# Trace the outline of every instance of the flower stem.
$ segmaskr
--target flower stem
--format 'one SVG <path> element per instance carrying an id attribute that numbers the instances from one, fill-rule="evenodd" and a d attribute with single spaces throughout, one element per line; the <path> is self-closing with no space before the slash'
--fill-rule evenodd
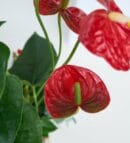
<path id="1" fill-rule="evenodd" d="M 47 41 L 48 41 L 48 43 L 50 50 L 52 61 L 52 67 L 54 70 L 54 64 L 55 66 L 54 59 L 54 55 L 53 48 L 52 48 L 50 40 L 46 29 L 43 23 L 39 14 L 39 0 L 34 0 L 35 9 L 35 13 L 38 21 L 45 36 Z"/>
<path id="2" fill-rule="evenodd" d="M 59 59 L 61 54 L 62 48 L 62 34 L 61 21 L 61 16 L 59 12 L 58 17 L 58 22 L 59 36 L 59 49 L 57 63 Z"/>
<path id="3" fill-rule="evenodd" d="M 45 81 L 38 91 L 37 94 L 39 96 L 41 92 L 42 92 L 45 85 L 46 81 Z"/>
<path id="4" fill-rule="evenodd" d="M 43 95 L 38 102 L 38 105 L 40 105 L 43 101 L 44 100 Z"/>
<path id="5" fill-rule="evenodd" d="M 40 87 L 40 89 L 38 90 L 38 92 L 37 92 L 37 96 L 39 96 L 42 91 L 42 92 L 46 83 L 46 80 L 43 85 Z M 44 95 L 38 100 L 38 107 L 41 103 L 43 101 L 43 97 Z M 45 94 L 43 93 L 43 94 Z"/>
<path id="6" fill-rule="evenodd" d="M 38 107 L 37 96 L 35 88 L 35 86 L 32 86 L 33 96 L 34 101 L 35 103 L 36 111 L 38 114 Z"/>
<path id="7" fill-rule="evenodd" d="M 59 36 L 59 49 L 57 59 L 57 63 L 59 59 L 61 54 L 62 48 L 62 34 L 61 21 L 61 16 L 59 12 L 57 20 L 58 22 Z M 45 81 L 38 91 L 37 94 L 38 95 L 41 93 L 45 85 L 46 81 Z M 43 98 L 41 98 L 38 103 L 39 104 L 42 102 Z"/>
<path id="8" fill-rule="evenodd" d="M 79 41 L 78 39 L 75 44 L 73 49 L 72 50 L 70 54 L 66 60 L 63 64 L 64 65 L 68 64 L 69 62 L 72 58 L 78 47 L 80 42 Z"/>

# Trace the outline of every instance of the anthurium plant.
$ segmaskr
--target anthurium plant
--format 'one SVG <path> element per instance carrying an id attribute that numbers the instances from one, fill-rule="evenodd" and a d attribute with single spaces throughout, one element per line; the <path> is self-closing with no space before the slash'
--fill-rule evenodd
<path id="1" fill-rule="evenodd" d="M 58 128 L 55 123 L 56 119 L 65 119 L 75 114 L 80 107 L 84 112 L 96 113 L 106 108 L 110 102 L 109 92 L 103 80 L 93 71 L 86 67 L 82 67 L 79 65 L 69 65 L 69 63 L 80 43 L 84 45 L 90 52 L 100 57 L 102 57 L 116 70 L 128 71 L 130 67 L 130 18 L 124 15 L 121 9 L 119 8 L 114 0 L 97 0 L 100 4 L 104 6 L 104 9 L 97 9 L 88 14 L 79 8 L 75 7 L 69 7 L 69 0 L 31 0 L 34 6 L 34 10 L 38 21 L 45 36 L 41 36 L 37 33 L 32 34 L 25 44 L 25 46 L 14 53 L 14 60 L 11 68 L 7 69 L 9 56 L 10 56 L 10 49 L 6 43 L 0 41 L 0 143 L 42 143 L 43 139 L 48 136 L 50 132 L 54 131 Z M 60 59 L 62 51 L 62 27 L 61 20 L 64 20 L 67 25 L 78 37 L 74 46 L 72 46 L 72 50 L 61 66 L 57 67 L 57 64 Z M 41 16 L 57 15 L 59 38 L 59 49 L 57 52 L 51 41 Z M 0 29 L 6 22 L 4 21 L 0 21 Z"/>

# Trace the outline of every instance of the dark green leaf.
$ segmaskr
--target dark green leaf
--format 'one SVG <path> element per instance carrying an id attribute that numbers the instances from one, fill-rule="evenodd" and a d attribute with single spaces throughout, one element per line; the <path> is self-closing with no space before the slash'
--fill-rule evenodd
<path id="1" fill-rule="evenodd" d="M 15 138 L 21 122 L 22 114 L 23 99 L 22 88 L 21 84 L 17 78 L 13 76 L 7 76 L 5 89 L 2 97 L 0 101 L 0 143 L 14 143 Z"/>
<path id="2" fill-rule="evenodd" d="M 33 107 L 29 104 L 24 104 L 22 118 L 22 123 L 19 131 L 16 138 L 15 143 L 42 143 L 42 129 L 40 124 L 40 120 L 36 112 Z"/>
<path id="3" fill-rule="evenodd" d="M 47 113 L 44 102 L 43 100 L 39 106 L 39 115 L 40 117 L 45 116 L 46 116 Z M 43 94 L 42 95 L 43 97 Z"/>
<path id="4" fill-rule="evenodd" d="M 57 128 L 51 121 L 48 117 L 42 117 L 41 122 L 41 124 L 43 132 L 42 131 L 43 135 L 44 136 L 46 136 L 44 137 L 48 136 L 49 133 L 56 130 Z"/>
<path id="5" fill-rule="evenodd" d="M 0 26 L 4 24 L 6 22 L 4 21 L 0 21 Z"/>
<path id="6" fill-rule="evenodd" d="M 48 44 L 47 40 L 39 36 L 38 34 L 34 33 L 31 37 L 27 42 L 24 47 L 23 52 L 14 63 L 13 67 L 10 70 L 10 72 L 18 76 L 19 76 L 20 79 L 29 81 L 30 83 L 35 85 L 41 83 L 42 83 L 47 79 L 50 74 L 52 70 L 52 61 L 50 49 L 48 45 Z M 55 62 L 56 60 L 56 53 L 54 49 L 53 47 L 53 49 L 55 58 Z"/>
<path id="7" fill-rule="evenodd" d="M 9 49 L 6 45 L 1 42 L 0 43 L 0 99 L 1 99 L 5 86 L 6 74 L 7 64 L 10 53 Z"/>

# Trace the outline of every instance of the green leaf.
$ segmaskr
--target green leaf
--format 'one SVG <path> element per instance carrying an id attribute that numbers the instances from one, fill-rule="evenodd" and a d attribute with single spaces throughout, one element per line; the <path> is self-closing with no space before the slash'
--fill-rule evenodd
<path id="1" fill-rule="evenodd" d="M 2 97 L 0 101 L 0 143 L 14 143 L 15 138 L 20 125 L 22 116 L 23 98 L 22 87 L 20 82 L 16 77 L 12 76 L 7 76 L 5 89 Z"/>
<path id="2" fill-rule="evenodd" d="M 56 130 L 57 128 L 48 117 L 42 117 L 41 122 L 43 137 L 44 135 L 45 137 L 48 136 L 49 133 Z"/>
<path id="3" fill-rule="evenodd" d="M 47 40 L 39 36 L 38 34 L 34 33 L 31 37 L 27 42 L 24 47 L 23 52 L 14 63 L 12 69 L 11 67 L 10 72 L 18 76 L 19 76 L 20 79 L 29 81 L 32 85 L 40 84 L 47 80 L 48 77 L 52 71 L 52 61 L 50 49 L 48 45 L 48 44 Z M 54 48 L 53 48 L 55 59 L 55 63 L 57 57 Z"/>
<path id="4" fill-rule="evenodd" d="M 9 49 L 4 43 L 0 42 L 0 99 L 1 99 L 5 86 L 6 74 L 7 64 L 10 53 Z"/>
<path id="5" fill-rule="evenodd" d="M 40 125 L 40 120 L 34 108 L 29 104 L 24 104 L 22 118 L 22 123 L 19 131 L 17 135 L 16 139 L 14 143 L 42 143 L 42 129 Z"/>
<path id="6" fill-rule="evenodd" d="M 7 21 L 0 21 L 0 26 L 2 25 Z"/>

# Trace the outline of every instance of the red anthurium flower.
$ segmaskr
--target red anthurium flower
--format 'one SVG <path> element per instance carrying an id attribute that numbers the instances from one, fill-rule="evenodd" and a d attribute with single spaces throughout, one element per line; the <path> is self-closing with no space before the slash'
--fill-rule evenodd
<path id="1" fill-rule="evenodd" d="M 60 13 L 68 26 L 71 30 L 77 33 L 79 33 L 80 25 L 81 20 L 87 15 L 81 10 L 79 8 L 73 7 L 66 8 L 67 4 L 68 6 L 69 0 L 39 0 L 39 13 L 42 15 L 50 15 L 55 14 L 59 12 L 60 12 Z"/>
<path id="2" fill-rule="evenodd" d="M 59 9 L 65 8 L 67 5 L 69 1 L 70 0 L 39 0 L 39 13 L 42 15 L 50 15 L 55 14 L 61 10 Z"/>
<path id="3" fill-rule="evenodd" d="M 121 9 L 118 7 L 114 0 L 96 0 L 108 9 L 108 11 L 116 11 L 122 13 Z"/>
<path id="4" fill-rule="evenodd" d="M 74 7 L 71 7 L 67 8 L 61 11 L 61 14 L 64 20 L 70 29 L 76 33 L 79 33 L 80 27 L 80 23 L 82 19 L 86 16 L 85 12 L 84 12 L 78 8 Z"/>
<path id="5" fill-rule="evenodd" d="M 106 59 L 115 69 L 120 70 L 125 70 L 123 71 L 129 70 L 130 66 L 130 18 L 127 17 L 120 12 L 117 11 L 121 11 L 115 6 L 110 6 L 112 7 L 106 6 L 109 10 L 104 10 L 102 9 L 96 10 L 91 13 L 85 18 L 83 19 L 81 23 L 81 27 L 79 36 L 79 40 L 85 45 L 85 47 L 93 53 L 97 55 Z M 111 2 L 115 3 L 112 1 L 107 0 L 108 3 Z M 102 1 L 103 3 L 103 0 L 99 0 L 100 2 Z M 117 10 L 115 11 L 109 11 L 111 10 Z M 108 5 L 106 4 L 105 4 L 103 5 Z"/>
<path id="6" fill-rule="evenodd" d="M 70 65 L 65 65 L 55 70 L 46 83 L 44 93 L 45 91 L 45 98 L 44 98 L 47 109 L 50 114 L 53 118 L 62 118 L 70 116 L 75 113 L 78 109 L 80 106 L 85 112 L 95 113 L 100 111 L 107 107 L 110 101 L 109 93 L 108 92 L 106 87 L 100 77 L 98 76 L 93 72 L 88 69 L 83 68 L 81 67 Z"/>
<path id="7" fill-rule="evenodd" d="M 50 15 L 54 14 L 58 12 L 60 8 L 62 0 L 39 0 L 39 13 L 42 15 Z"/>

